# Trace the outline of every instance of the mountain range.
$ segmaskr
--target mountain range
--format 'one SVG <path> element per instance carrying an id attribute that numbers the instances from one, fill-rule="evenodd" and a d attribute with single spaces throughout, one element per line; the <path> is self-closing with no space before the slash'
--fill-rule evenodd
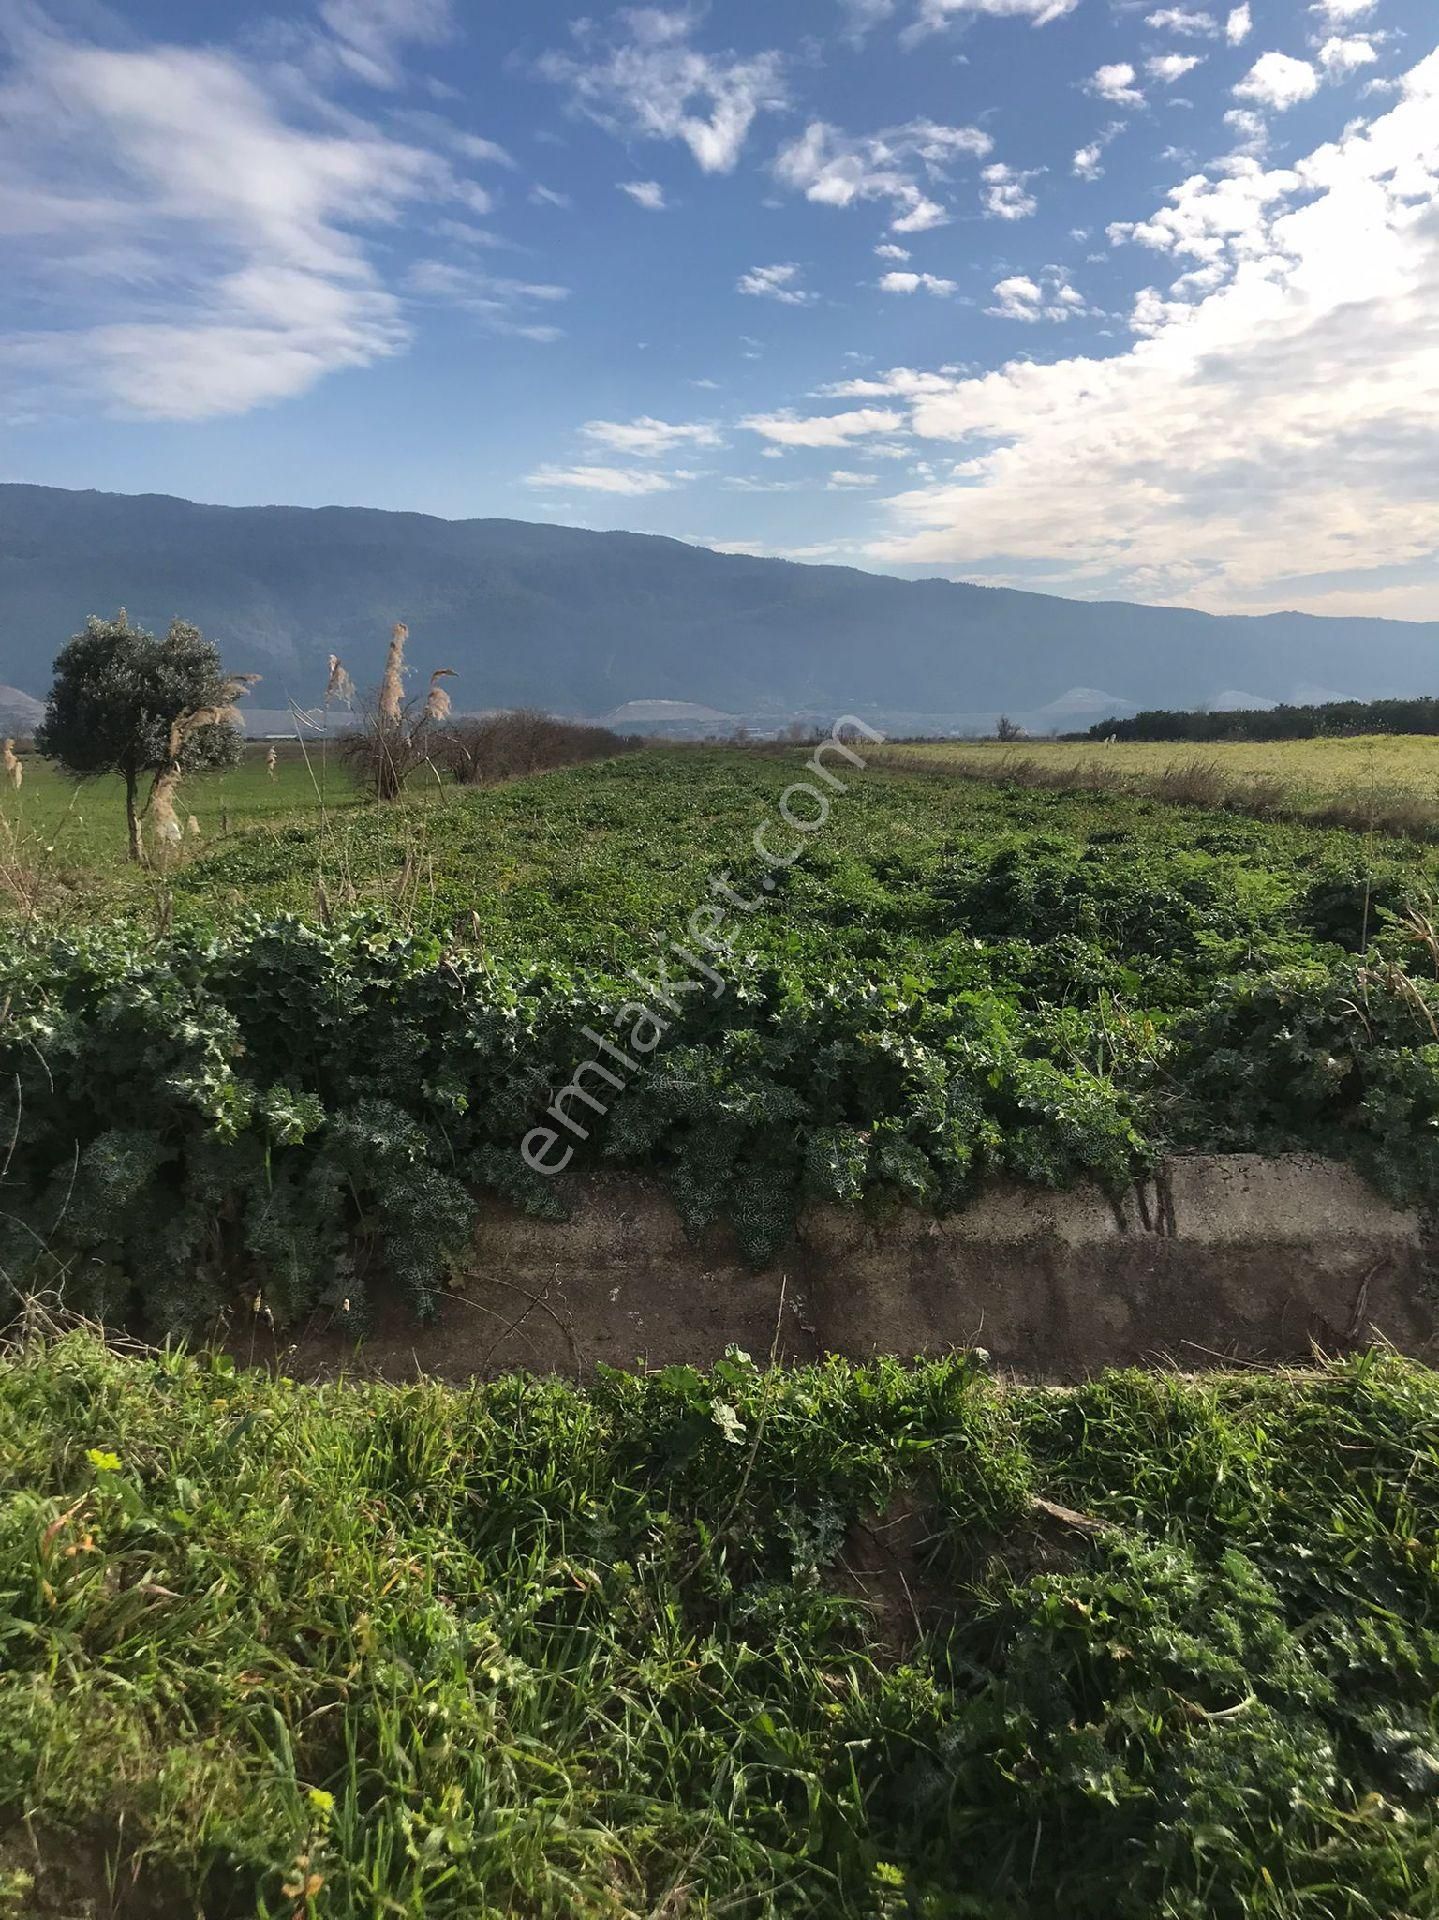
<path id="1" fill-rule="evenodd" d="M 89 614 L 125 609 L 157 630 L 180 614 L 220 641 L 227 666 L 264 676 L 253 703 L 269 713 L 316 704 L 333 651 L 362 685 L 375 680 L 392 623 L 408 622 L 414 668 L 453 667 L 457 709 L 536 705 L 572 715 L 631 717 L 637 727 L 696 732 L 727 721 L 859 713 L 891 731 L 982 729 L 1003 709 L 1035 730 L 1061 729 L 1142 707 L 1265 704 L 1285 699 L 1419 694 L 1439 689 L 1439 624 L 1281 613 L 1249 618 L 1121 602 L 1085 601 L 937 579 L 905 580 L 842 567 L 720 553 L 659 536 L 492 519 L 458 521 L 360 508 L 222 507 L 173 499 L 0 483 L 0 680 L 33 697 L 46 693 L 54 653 Z"/>

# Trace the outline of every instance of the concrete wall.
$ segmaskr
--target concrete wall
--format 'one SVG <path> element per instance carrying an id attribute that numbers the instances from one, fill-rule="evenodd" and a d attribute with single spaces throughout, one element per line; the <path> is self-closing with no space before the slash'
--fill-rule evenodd
<path id="1" fill-rule="evenodd" d="M 395 1378 L 420 1371 L 455 1380 L 517 1367 L 583 1377 L 596 1366 L 715 1361 L 729 1344 L 798 1361 L 832 1351 L 858 1358 L 882 1352 L 909 1357 L 980 1344 L 999 1367 L 1039 1378 L 1071 1379 L 1113 1364 L 1301 1360 L 1379 1339 L 1435 1360 L 1436 1308 L 1418 1215 L 1385 1203 L 1347 1167 L 1309 1157 L 1179 1157 L 1117 1204 L 1095 1188 L 1055 1193 L 1000 1186 L 948 1220 L 901 1208 L 880 1219 L 833 1207 L 808 1214 L 787 1256 L 762 1274 L 747 1269 L 724 1233 L 693 1245 L 661 1189 L 617 1176 L 590 1183 L 571 1221 L 558 1226 L 496 1208 L 480 1224 L 469 1270 L 435 1326 L 423 1327 L 386 1305 L 359 1350 L 315 1325 L 278 1357 L 290 1371 L 322 1373 L 357 1364 Z"/>

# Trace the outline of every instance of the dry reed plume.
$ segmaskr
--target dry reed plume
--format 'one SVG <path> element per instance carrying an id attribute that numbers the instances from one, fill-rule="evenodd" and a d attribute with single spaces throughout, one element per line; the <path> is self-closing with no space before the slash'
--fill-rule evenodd
<path id="1" fill-rule="evenodd" d="M 235 703 L 260 677 L 252 673 L 226 676 L 223 703 L 194 708 L 177 716 L 171 723 L 167 745 L 168 761 L 156 774 L 145 810 L 156 838 L 164 845 L 173 848 L 182 842 L 184 832 L 175 808 L 175 798 L 183 777 L 182 755 L 186 738 L 205 726 L 239 725 L 241 717 Z M 191 814 L 188 823 L 198 838 L 198 824 Z"/>
<path id="2" fill-rule="evenodd" d="M 410 775 L 422 764 L 432 765 L 431 744 L 434 729 L 446 721 L 452 710 L 451 698 L 442 681 L 455 676 L 453 668 L 434 669 L 423 703 L 407 703 L 404 696 L 408 626 L 397 622 L 392 630 L 383 676 L 360 730 L 342 738 L 340 751 L 352 770 L 379 800 L 398 800 Z M 336 657 L 331 655 L 331 687 L 343 671 Z"/>
<path id="3" fill-rule="evenodd" d="M 328 657 L 328 675 L 323 703 L 328 706 L 331 702 L 353 707 L 355 696 L 354 682 L 338 655 L 331 653 Z M 392 650 L 395 643 L 392 638 Z"/>
<path id="4" fill-rule="evenodd" d="M 393 627 L 377 702 L 378 713 L 382 721 L 396 725 L 400 722 L 403 710 L 404 660 L 408 629 L 404 623 L 396 623 Z"/>
<path id="5" fill-rule="evenodd" d="M 440 683 L 445 677 L 455 677 L 455 669 L 438 669 L 432 674 L 423 717 L 432 722 L 442 722 L 450 716 L 452 705 L 450 694 Z"/>

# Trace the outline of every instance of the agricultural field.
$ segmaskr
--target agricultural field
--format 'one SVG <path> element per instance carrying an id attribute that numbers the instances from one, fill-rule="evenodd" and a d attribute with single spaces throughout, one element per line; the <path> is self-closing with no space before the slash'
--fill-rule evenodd
<path id="1" fill-rule="evenodd" d="M 933 742 L 887 746 L 878 757 L 891 766 L 945 771 L 965 777 L 1094 786 L 1252 812 L 1431 838 L 1439 837 L 1439 736 L 1391 734 L 1322 739 L 1189 744 L 1129 742 Z"/>
<path id="2" fill-rule="evenodd" d="M 734 1349 L 712 1369 L 602 1374 L 585 1388 L 511 1375 L 475 1387 L 286 1381 L 211 1350 L 224 1314 L 265 1312 L 283 1337 L 315 1313 L 360 1336 L 387 1295 L 433 1315 L 496 1195 L 553 1218 L 589 1169 L 657 1175 L 692 1231 L 726 1220 L 755 1265 L 781 1253 L 805 1205 L 958 1210 L 991 1178 L 1121 1188 L 1169 1148 L 1311 1148 L 1349 1159 L 1386 1194 L 1430 1207 L 1439 1191 L 1439 941 L 1430 918 L 1439 852 L 1426 844 L 1109 792 L 1067 792 L 872 763 L 804 801 L 805 754 L 661 748 L 479 791 L 428 785 L 380 807 L 290 761 L 186 785 L 202 834 L 153 871 L 123 861 L 119 797 L 30 778 L 5 803 L 66 816 L 43 880 L 0 929 L 0 1270 L 20 1319 L 0 1357 L 0 1917 L 545 1920 L 1402 1920 L 1438 1914 L 1439 1385 L 1421 1365 L 1374 1354 L 1296 1374 L 1116 1375 L 1062 1390 L 991 1381 L 981 1356 L 776 1369 Z M 519 1146 L 602 1033 L 639 1050 L 646 1012 L 653 1058 L 548 1179 Z"/>
<path id="3" fill-rule="evenodd" d="M 78 1333 L 20 1344 L 0 1368 L 0 1914 L 448 1920 L 651 1920 L 654 1915 L 822 1920 L 1420 1920 L 1439 1911 L 1435 1697 L 1439 1690 L 1439 1385 L 1425 1369 L 1375 1356 L 1301 1375 L 1188 1380 L 1130 1374 L 1062 1392 L 995 1388 L 971 1359 L 771 1372 L 733 1354 L 714 1371 L 605 1376 L 589 1391 L 513 1377 L 463 1393 L 422 1384 L 302 1386 L 205 1357 L 122 1355 Z"/>
<path id="4" fill-rule="evenodd" d="M 779 806 L 803 761 L 731 750 L 661 750 L 496 788 L 277 821 L 185 858 L 126 913 L 40 927 L 0 943 L 0 1124 L 13 1135 L 0 1244 L 6 1269 L 110 1319 L 142 1311 L 153 1328 L 191 1331 L 256 1278 L 282 1324 L 322 1303 L 363 1325 L 371 1271 L 430 1311 L 488 1193 L 553 1216 L 586 1168 L 642 1170 L 662 1178 L 691 1230 L 727 1220 L 757 1266 L 776 1256 L 808 1201 L 953 1210 L 996 1174 L 1051 1187 L 1092 1180 L 1119 1190 L 1167 1149 L 1313 1149 L 1347 1158 L 1389 1196 L 1426 1205 L 1439 1190 L 1439 944 L 1430 919 L 1437 856 L 1425 847 L 1108 795 L 1032 791 L 875 769 L 851 774 L 809 835 L 782 825 Z M 567 1137 L 563 1167 L 537 1167 L 519 1146 L 594 1047 L 599 1032 L 654 1056 L 625 1098 Z M 753 841 L 762 826 L 771 850 L 794 862 L 767 869 Z"/>

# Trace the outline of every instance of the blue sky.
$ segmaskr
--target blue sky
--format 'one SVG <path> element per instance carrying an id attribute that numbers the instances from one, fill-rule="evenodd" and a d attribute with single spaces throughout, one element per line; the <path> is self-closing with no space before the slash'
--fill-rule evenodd
<path id="1" fill-rule="evenodd" d="M 584 12 L 552 0 L 331 0 L 285 8 L 132 0 L 123 5 L 0 3 L 1 478 L 241 503 L 353 504 L 635 528 L 745 551 L 1238 612 L 1287 607 L 1439 618 L 1439 20 L 1432 0 L 1258 0 L 1214 7 L 1089 0 L 739 0 Z"/>

